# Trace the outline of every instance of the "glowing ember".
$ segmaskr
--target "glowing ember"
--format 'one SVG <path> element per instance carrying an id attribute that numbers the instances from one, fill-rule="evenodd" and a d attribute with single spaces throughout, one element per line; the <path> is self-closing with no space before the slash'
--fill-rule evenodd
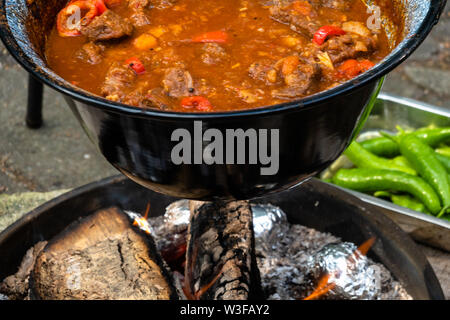
<path id="1" fill-rule="evenodd" d="M 150 210 L 150 203 L 148 203 L 146 209 L 144 216 L 142 216 L 139 214 L 135 213 L 131 211 L 125 211 L 133 221 L 133 226 L 137 226 L 141 230 L 148 234 L 152 234 L 153 232 L 152 228 L 148 221 L 148 217 Z"/>
<path id="2" fill-rule="evenodd" d="M 374 243 L 375 241 L 375 237 L 371 237 L 357 248 L 353 253 L 354 254 L 349 255 L 343 263 L 336 263 L 336 269 L 326 273 L 319 279 L 318 284 L 315 290 L 308 296 L 303 300 L 310 300 L 317 299 L 324 295 L 330 291 L 336 288 L 337 282 L 347 274 L 351 273 L 353 269 L 358 269 L 357 265 L 367 253 Z"/>

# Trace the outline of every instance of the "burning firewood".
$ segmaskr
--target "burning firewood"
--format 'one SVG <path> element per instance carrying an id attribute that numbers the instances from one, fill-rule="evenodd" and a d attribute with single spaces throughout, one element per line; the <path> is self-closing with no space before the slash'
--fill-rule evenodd
<path id="1" fill-rule="evenodd" d="M 191 214 L 188 236 L 187 255 L 184 291 L 188 299 L 244 300 L 262 298 L 262 292 L 259 272 L 256 263 L 251 205 L 246 201 L 205 203 L 192 201 L 190 204 Z"/>
<path id="2" fill-rule="evenodd" d="M 116 208 L 111 208 L 106 210 L 99 211 L 71 225 L 59 235 L 50 241 L 37 258 L 31 277 L 31 294 L 33 298 L 48 299 L 138 299 L 157 300 L 177 298 L 176 291 L 150 236 L 132 227 L 131 223 L 126 214 Z"/>

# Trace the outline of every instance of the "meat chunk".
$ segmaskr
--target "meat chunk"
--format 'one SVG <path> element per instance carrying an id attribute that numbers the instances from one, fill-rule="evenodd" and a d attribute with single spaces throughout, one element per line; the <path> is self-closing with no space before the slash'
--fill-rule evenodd
<path id="1" fill-rule="evenodd" d="M 284 81 L 285 86 L 284 88 L 272 90 L 271 94 L 274 98 L 281 99 L 288 99 L 299 98 L 307 94 L 309 89 L 313 86 L 315 81 L 320 73 L 320 67 L 315 62 L 309 61 L 301 61 L 295 56 L 290 56 L 279 61 L 276 65 L 277 69 L 280 69 L 280 74 Z"/>
<path id="2" fill-rule="evenodd" d="M 150 7 L 150 0 L 129 0 L 129 2 L 128 6 L 133 12 L 134 13 L 130 17 L 135 27 L 139 27 L 144 26 L 150 24 L 150 20 L 145 11 L 147 9 Z"/>
<path id="3" fill-rule="evenodd" d="M 89 42 L 85 44 L 84 44 L 78 52 L 77 50 L 76 57 L 79 59 L 91 64 L 97 64 L 101 62 L 103 58 L 103 52 L 105 48 L 103 45 L 94 43 L 95 42 Z"/>
<path id="4" fill-rule="evenodd" d="M 311 7 L 308 17 L 301 12 L 295 10 L 292 4 L 296 1 L 290 0 L 275 0 L 274 5 L 270 7 L 269 11 L 272 19 L 281 23 L 288 25 L 293 31 L 304 34 L 306 36 L 311 37 L 314 33 L 320 26 L 315 20 L 310 18 L 316 15 L 313 7 Z"/>
<path id="5" fill-rule="evenodd" d="M 192 95 L 195 91 L 192 77 L 189 72 L 182 68 L 170 68 L 166 70 L 162 83 L 165 91 L 167 95 L 171 97 L 178 98 L 187 96 Z"/>
<path id="6" fill-rule="evenodd" d="M 101 15 L 96 17 L 88 26 L 82 27 L 81 32 L 84 35 L 91 41 L 102 41 L 106 40 L 117 39 L 127 36 L 131 35 L 133 31 L 133 26 L 128 19 L 125 19 L 111 10 L 107 10 Z"/>
<path id="7" fill-rule="evenodd" d="M 310 61 L 303 61 L 297 55 L 292 55 L 275 62 L 268 59 L 253 63 L 249 69 L 249 76 L 258 81 L 263 81 L 267 84 L 285 85 L 280 89 L 274 89 L 271 93 L 274 98 L 281 99 L 291 99 L 301 97 L 307 93 L 314 83 L 314 81 L 320 73 L 320 68 L 317 63 L 312 60 Z"/>
<path id="8" fill-rule="evenodd" d="M 125 96 L 122 101 L 125 104 L 147 109 L 150 108 L 157 108 L 163 110 L 167 110 L 171 104 L 170 98 L 164 94 L 161 88 L 157 88 L 150 90 L 146 92 L 144 89 L 138 88 Z"/>
<path id="9" fill-rule="evenodd" d="M 203 53 L 201 56 L 201 60 L 206 64 L 211 65 L 219 63 L 227 57 L 227 52 L 226 54 L 225 49 L 218 44 L 216 43 L 207 43 L 203 45 L 202 49 Z"/>
<path id="10" fill-rule="evenodd" d="M 249 76 L 254 79 L 256 80 L 265 82 L 266 84 L 270 84 L 274 82 L 273 79 L 273 74 L 275 71 L 275 79 L 276 77 L 276 72 L 274 69 L 274 62 L 271 60 L 267 59 L 263 59 L 252 64 L 249 69 Z"/>
<path id="11" fill-rule="evenodd" d="M 318 2 L 320 6 L 326 7 L 339 10 L 348 10 L 351 8 L 352 2 L 355 0 L 319 0 Z"/>
<path id="12" fill-rule="evenodd" d="M 370 37 L 365 37 L 355 34 L 348 34 L 337 37 L 333 37 L 327 40 L 321 48 L 321 50 L 326 51 L 334 64 L 341 62 L 348 59 L 353 59 L 359 57 L 363 55 L 367 55 L 373 52 L 376 48 L 377 44 L 374 38 Z"/>
<path id="13" fill-rule="evenodd" d="M 158 9 L 166 9 L 174 5 L 178 0 L 153 0 L 151 6 Z"/>
<path id="14" fill-rule="evenodd" d="M 106 75 L 105 80 L 101 89 L 101 94 L 108 99 L 115 101 L 122 101 L 124 95 L 125 89 L 130 88 L 133 84 L 136 78 L 136 75 L 134 71 L 126 65 L 121 64 L 118 62 L 112 64 Z"/>

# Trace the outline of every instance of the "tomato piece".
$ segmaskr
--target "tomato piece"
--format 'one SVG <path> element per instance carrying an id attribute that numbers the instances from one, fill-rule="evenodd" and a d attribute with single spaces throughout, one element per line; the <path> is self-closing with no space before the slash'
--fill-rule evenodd
<path id="1" fill-rule="evenodd" d="M 322 27 L 317 30 L 313 37 L 313 42 L 317 44 L 318 45 L 322 45 L 328 37 L 333 36 L 342 35 L 346 34 L 346 32 L 340 28 L 336 26 L 331 25 L 327 25 Z"/>
<path id="2" fill-rule="evenodd" d="M 228 34 L 224 31 L 214 31 L 212 32 L 207 32 L 202 34 L 195 37 L 191 40 L 192 42 L 201 43 L 224 43 L 228 41 Z"/>
<path id="3" fill-rule="evenodd" d="M 354 77 L 361 73 L 361 69 L 358 61 L 354 59 L 350 59 L 348 60 L 347 60 L 338 67 L 337 70 L 342 76 L 350 78 Z"/>
<path id="4" fill-rule="evenodd" d="M 141 61 L 136 57 L 134 57 L 127 59 L 125 62 L 130 68 L 134 70 L 136 74 L 141 74 L 145 72 L 145 67 Z"/>
<path id="5" fill-rule="evenodd" d="M 363 60 L 359 62 L 362 72 L 365 72 L 370 69 L 374 67 L 375 65 L 374 63 L 369 60 Z"/>
<path id="6" fill-rule="evenodd" d="M 97 6 L 92 1 L 86 0 L 73 0 L 68 3 L 68 5 L 59 12 L 57 16 L 57 29 L 60 36 L 64 37 L 68 37 L 77 36 L 81 35 L 81 27 L 89 24 L 98 14 Z M 82 12 L 86 12 L 84 16 L 81 16 Z"/>
<path id="7" fill-rule="evenodd" d="M 343 63 L 337 68 L 337 78 L 345 78 L 349 79 L 355 77 L 360 74 L 368 70 L 374 66 L 375 65 L 372 61 L 366 60 L 358 61 L 354 59 L 351 59 L 347 60 Z"/>
<path id="8" fill-rule="evenodd" d="M 212 106 L 209 100 L 204 97 L 200 96 L 193 96 L 189 97 L 186 97 L 181 100 L 181 106 L 186 109 L 189 109 L 194 108 L 200 111 L 211 111 L 213 107 Z"/>
<path id="9" fill-rule="evenodd" d="M 104 1 L 105 0 L 95 0 L 95 4 L 99 15 L 103 14 L 104 12 L 108 10 L 108 9 L 105 4 Z"/>

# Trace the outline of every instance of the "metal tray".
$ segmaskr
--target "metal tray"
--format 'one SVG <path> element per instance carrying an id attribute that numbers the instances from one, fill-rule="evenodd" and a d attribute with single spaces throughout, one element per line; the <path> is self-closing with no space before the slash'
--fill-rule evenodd
<path id="1" fill-rule="evenodd" d="M 450 126 L 450 110 L 441 108 L 417 101 L 383 93 L 381 93 L 368 119 L 357 140 L 364 140 L 378 135 L 378 131 L 382 130 L 390 132 L 396 132 L 396 126 L 399 125 L 405 129 L 415 129 L 431 125 L 442 127 L 445 126 Z M 352 190 L 340 188 L 358 197 L 363 201 L 379 207 L 382 211 L 398 224 L 405 231 L 413 238 L 418 241 L 450 252 L 450 222 L 422 213 L 405 208 L 384 200 L 358 192 Z M 338 168 L 350 165 L 344 158 L 340 158 L 323 173 L 321 177 L 326 177 L 335 172 Z"/>

